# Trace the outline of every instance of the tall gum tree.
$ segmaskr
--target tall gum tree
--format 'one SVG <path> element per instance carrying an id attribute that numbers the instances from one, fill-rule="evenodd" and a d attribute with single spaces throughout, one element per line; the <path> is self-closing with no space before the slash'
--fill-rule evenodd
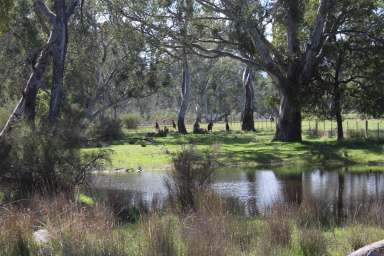
<path id="1" fill-rule="evenodd" d="M 172 57 L 174 60 L 179 61 L 182 71 L 180 102 L 181 101 L 177 115 L 178 131 L 183 134 L 187 133 L 185 122 L 185 117 L 188 110 L 191 98 L 191 80 L 190 57 L 193 52 L 191 51 L 192 27 L 191 23 L 195 12 L 194 7 L 195 0 L 139 0 L 135 1 L 127 0 L 116 1 L 108 0 L 102 0 L 108 7 L 113 14 L 117 13 L 133 23 L 136 30 L 145 36 L 146 44 L 156 48 L 166 54 Z"/>
<path id="2" fill-rule="evenodd" d="M 18 121 L 24 117 L 33 124 L 36 112 L 35 108 L 37 91 L 43 84 L 44 75 L 51 59 L 52 59 L 52 80 L 50 105 L 48 117 L 49 123 L 53 126 L 57 121 L 59 112 L 61 92 L 63 85 L 65 60 L 67 49 L 68 33 L 67 28 L 69 19 L 74 12 L 80 0 L 73 0 L 69 1 L 61 0 L 55 0 L 53 4 L 53 10 L 49 9 L 47 5 L 41 0 L 35 1 L 35 8 L 38 14 L 48 21 L 50 28 L 48 40 L 44 46 L 43 46 L 35 65 L 23 91 L 23 94 L 8 120 L 0 133 L 0 137 L 3 137 L 10 128 Z"/>
<path id="3" fill-rule="evenodd" d="M 304 1 L 296 0 L 275 1 L 225 0 L 196 0 L 206 11 L 201 13 L 196 19 L 212 21 L 212 25 L 201 34 L 200 39 L 196 39 L 192 44 L 196 51 L 209 56 L 228 56 L 239 60 L 253 67 L 266 72 L 272 77 L 281 95 L 279 113 L 274 140 L 283 141 L 301 141 L 301 101 L 300 94 L 312 80 L 317 65 L 322 57 L 321 50 L 333 31 L 339 24 L 342 14 L 335 16 L 330 15 L 335 4 L 335 0 L 319 0 L 313 23 L 306 36 L 300 35 L 303 30 L 302 22 L 304 13 L 303 9 Z M 285 43 L 283 47 L 276 47 L 268 37 L 268 28 L 276 19 L 282 19 L 285 25 Z M 239 54 L 239 49 L 247 52 L 246 57 Z M 280 15 L 277 10 L 280 4 L 282 6 Z"/>

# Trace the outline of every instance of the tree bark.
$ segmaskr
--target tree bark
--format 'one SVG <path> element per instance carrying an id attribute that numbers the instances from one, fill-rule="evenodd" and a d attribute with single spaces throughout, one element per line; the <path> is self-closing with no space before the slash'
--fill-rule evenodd
<path id="1" fill-rule="evenodd" d="M 183 134 L 187 134 L 187 130 L 185 124 L 185 116 L 188 109 L 190 99 L 191 95 L 191 78 L 189 66 L 187 59 L 185 59 L 183 65 L 183 69 L 182 88 L 181 97 L 182 99 L 181 104 L 178 115 L 178 129 L 179 133 Z"/>
<path id="2" fill-rule="evenodd" d="M 337 141 L 340 142 L 344 140 L 343 125 L 342 121 L 341 106 L 341 96 L 340 89 L 338 85 L 335 85 L 334 107 L 337 125 Z"/>
<path id="3" fill-rule="evenodd" d="M 253 113 L 254 115 L 254 94 L 253 81 L 254 77 L 252 73 L 252 70 L 247 66 L 244 72 L 243 77 L 244 95 L 245 99 L 243 112 L 242 117 L 242 130 L 245 131 L 255 131 Z"/>
<path id="4" fill-rule="evenodd" d="M 64 68 L 67 49 L 68 34 L 67 27 L 68 23 L 68 19 L 71 14 L 67 12 L 67 8 L 64 0 L 55 0 L 54 6 L 54 10 L 56 15 L 56 19 L 52 25 L 52 34 L 54 38 L 54 43 L 52 48 L 53 66 L 52 84 L 51 91 L 50 107 L 48 117 L 48 119 L 51 125 L 54 125 L 57 121 L 59 114 L 61 102 L 62 89 L 64 80 Z"/>
<path id="5" fill-rule="evenodd" d="M 301 108 L 297 101 L 295 94 L 291 92 L 286 92 L 288 91 L 283 89 L 281 98 L 280 103 L 279 115 L 277 123 L 276 132 L 273 141 L 292 142 L 302 142 L 301 129 Z"/>
<path id="6" fill-rule="evenodd" d="M 67 41 L 67 25 L 69 17 L 72 15 L 75 9 L 78 4 L 78 0 L 72 0 L 67 6 L 64 0 L 55 0 L 54 5 L 54 13 L 40 0 L 35 1 L 35 8 L 37 12 L 50 22 L 51 28 L 49 38 L 46 44 L 43 48 L 26 85 L 22 96 L 14 110 L 0 133 L 0 138 L 4 136 L 11 128 L 16 123 L 25 116 L 33 125 L 36 113 L 35 109 L 36 97 L 39 88 L 43 83 L 43 77 L 49 62 L 51 56 L 53 60 L 53 73 L 50 108 L 48 118 L 51 123 L 56 122 L 58 116 L 61 91 L 64 75 L 64 69 Z"/>
<path id="7" fill-rule="evenodd" d="M 333 91 L 334 89 L 334 112 L 336 117 L 337 127 L 337 141 L 340 142 L 344 140 L 343 127 L 342 120 L 342 116 L 341 111 L 342 113 L 341 95 L 341 91 L 340 84 L 339 80 L 341 75 L 342 69 L 343 55 L 344 49 L 343 49 L 339 51 L 337 60 L 336 61 L 335 69 L 334 86 Z"/>

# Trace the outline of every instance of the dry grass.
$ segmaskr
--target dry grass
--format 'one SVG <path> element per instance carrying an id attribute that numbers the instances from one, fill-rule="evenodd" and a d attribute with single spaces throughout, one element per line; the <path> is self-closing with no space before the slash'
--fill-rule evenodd
<path id="1" fill-rule="evenodd" d="M 0 229 L 2 233 L 0 240 L 1 253 L 5 255 L 36 255 L 49 252 L 60 252 L 64 255 L 96 255 L 100 255 L 107 251 L 112 251 L 117 252 L 112 255 L 118 255 L 115 241 L 117 237 L 111 235 L 114 224 L 114 218 L 108 209 L 99 204 L 92 207 L 84 207 L 63 196 L 57 196 L 53 198 L 45 197 L 34 197 L 26 202 L 3 206 L 0 210 Z M 33 233 L 39 229 L 44 229 L 48 231 L 49 237 L 49 242 L 44 244 L 39 244 L 33 240 Z"/>

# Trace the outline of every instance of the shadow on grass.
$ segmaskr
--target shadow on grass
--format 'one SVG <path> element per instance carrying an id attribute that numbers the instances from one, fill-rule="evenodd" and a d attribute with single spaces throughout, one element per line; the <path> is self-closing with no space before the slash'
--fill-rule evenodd
<path id="1" fill-rule="evenodd" d="M 305 141 L 302 143 L 306 148 L 311 155 L 315 155 L 318 161 L 325 163 L 329 161 L 336 161 L 343 162 L 346 164 L 352 164 L 357 163 L 350 159 L 347 150 L 362 150 L 363 152 L 372 153 L 378 154 L 383 153 L 383 144 L 379 141 L 353 140 L 349 141 L 345 141 L 341 143 L 337 143 L 336 141 Z M 307 155 L 303 157 L 309 157 Z M 305 160 L 310 160 L 309 158 Z"/>
<path id="2" fill-rule="evenodd" d="M 330 163 L 335 163 L 344 165 L 355 164 L 358 162 L 348 155 L 350 150 L 359 150 L 359 152 L 354 152 L 355 156 L 358 154 L 372 153 L 379 155 L 383 153 L 383 141 L 352 140 L 348 140 L 342 143 L 338 143 L 334 140 L 308 139 L 300 143 L 291 143 L 271 142 L 273 135 L 273 131 L 269 132 L 264 131 L 252 132 L 247 132 L 233 131 L 228 133 L 224 131 L 210 134 L 192 134 L 182 135 L 172 132 L 167 137 L 159 138 L 152 138 L 154 145 L 176 146 L 189 145 L 208 146 L 217 144 L 221 145 L 219 161 L 224 165 L 249 164 L 276 165 L 301 162 L 326 165 Z M 125 134 L 122 140 L 113 142 L 109 145 L 135 144 L 150 143 L 143 140 L 147 134 L 143 132 Z M 363 155 L 357 159 L 364 159 Z"/>

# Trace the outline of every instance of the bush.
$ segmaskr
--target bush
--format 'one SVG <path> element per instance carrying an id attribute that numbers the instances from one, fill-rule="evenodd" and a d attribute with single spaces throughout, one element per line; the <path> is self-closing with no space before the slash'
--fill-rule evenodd
<path id="1" fill-rule="evenodd" d="M 137 129 L 140 123 L 141 118 L 140 117 L 138 114 L 132 113 L 128 113 L 122 117 L 122 121 L 125 127 L 125 128 L 130 129 Z"/>
<path id="2" fill-rule="evenodd" d="M 34 131 L 26 125 L 20 124 L 18 127 L 13 129 L 11 134 L 1 142 L 0 155 L 2 160 L 0 164 L 0 179 L 6 179 L 7 183 L 14 185 L 16 190 L 20 196 L 24 196 L 32 192 L 43 192 L 47 191 L 51 192 L 68 191 L 72 189 L 74 185 L 80 184 L 86 182 L 89 171 L 101 166 L 107 155 L 107 151 L 100 151 L 96 153 L 84 154 L 81 155 L 77 144 L 71 144 L 67 142 L 72 140 L 67 137 L 68 133 L 59 129 L 54 132 L 45 128 L 36 128 Z"/>
<path id="3" fill-rule="evenodd" d="M 303 256 L 322 256 L 327 255 L 327 244 L 325 239 L 321 231 L 317 229 L 305 229 L 300 231 L 300 246 L 303 252 Z"/>
<path id="4" fill-rule="evenodd" d="M 120 119 L 104 118 L 100 120 L 99 120 L 95 127 L 94 131 L 92 133 L 92 137 L 94 137 L 94 140 L 98 141 L 107 142 L 112 142 L 110 141 L 121 139 L 123 135 L 122 128 L 122 123 Z"/>
<path id="5" fill-rule="evenodd" d="M 170 173 L 165 181 L 166 185 L 168 189 L 170 202 L 173 203 L 176 208 L 179 206 L 185 212 L 192 209 L 196 210 L 196 196 L 209 190 L 212 181 L 212 177 L 215 169 L 214 166 L 214 153 L 208 153 L 205 155 L 196 151 L 192 146 L 187 148 L 183 148 L 181 152 L 173 159 L 174 168 Z"/>

